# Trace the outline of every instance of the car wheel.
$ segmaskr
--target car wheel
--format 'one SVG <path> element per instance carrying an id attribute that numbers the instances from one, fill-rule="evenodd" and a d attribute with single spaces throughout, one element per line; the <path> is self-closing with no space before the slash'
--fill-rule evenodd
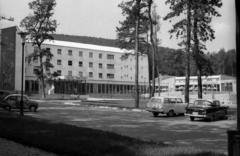
<path id="1" fill-rule="evenodd" d="M 155 117 L 157 117 L 159 113 L 154 112 L 153 115 Z"/>
<path id="2" fill-rule="evenodd" d="M 214 119 L 214 115 L 212 115 L 209 119 L 209 121 L 213 121 Z"/>
<path id="3" fill-rule="evenodd" d="M 29 111 L 36 112 L 36 107 L 35 106 L 31 106 L 29 109 L 31 110 Z"/>
<path id="4" fill-rule="evenodd" d="M 221 118 L 225 119 L 229 119 L 228 118 L 227 114 L 228 116 L 227 111 L 225 111 L 225 113 L 223 117 Z"/>
<path id="5" fill-rule="evenodd" d="M 6 111 L 11 111 L 11 107 L 9 106 L 5 106 L 4 109 Z"/>
<path id="6" fill-rule="evenodd" d="M 190 120 L 193 121 L 194 121 L 195 118 L 194 117 L 190 117 Z"/>
<path id="7" fill-rule="evenodd" d="M 174 111 L 172 110 L 170 110 L 167 114 L 168 117 L 170 117 L 174 116 Z"/>

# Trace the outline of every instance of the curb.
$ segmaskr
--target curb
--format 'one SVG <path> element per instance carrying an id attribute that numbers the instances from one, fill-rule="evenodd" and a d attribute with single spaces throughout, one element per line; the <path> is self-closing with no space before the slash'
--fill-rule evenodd
<path id="1" fill-rule="evenodd" d="M 120 110 L 127 111 L 142 112 L 147 112 L 147 111 L 143 109 L 131 108 L 122 107 L 110 106 L 99 105 L 89 104 L 83 104 L 79 103 L 77 104 L 73 102 L 54 102 L 52 103 L 56 103 L 68 105 L 75 105 L 89 107 L 96 107 L 106 109 Z"/>

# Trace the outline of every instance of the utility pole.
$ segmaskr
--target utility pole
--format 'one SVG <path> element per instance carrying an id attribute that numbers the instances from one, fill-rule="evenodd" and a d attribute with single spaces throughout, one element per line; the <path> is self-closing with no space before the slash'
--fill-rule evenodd
<path id="1" fill-rule="evenodd" d="M 237 79 L 237 125 L 236 130 L 229 130 L 227 131 L 228 137 L 228 156 L 236 156 L 240 155 L 240 98 L 239 94 L 240 88 L 240 78 L 239 74 L 240 72 L 240 68 L 238 68 L 240 64 L 240 61 L 236 61 L 237 63 L 237 75 L 236 73 Z M 239 29 L 239 9 L 236 7 L 240 4 L 238 0 L 235 0 L 235 5 L 236 23 L 236 51 L 238 51 L 240 50 Z M 236 53 L 237 57 L 236 56 L 236 60 L 239 60 L 240 58 L 240 54 Z"/>

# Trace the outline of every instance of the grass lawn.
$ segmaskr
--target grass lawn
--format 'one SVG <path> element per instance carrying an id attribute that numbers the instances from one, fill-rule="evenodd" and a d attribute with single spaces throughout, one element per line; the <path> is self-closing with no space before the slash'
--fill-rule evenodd
<path id="1" fill-rule="evenodd" d="M 31 117 L 20 117 L 19 115 L 12 113 L 0 111 L 0 137 L 20 143 L 28 146 L 37 148 L 60 155 L 69 156 L 138 156 L 208 156 L 226 156 L 225 154 L 217 153 L 206 151 L 192 147 L 180 146 L 172 146 L 161 143 L 152 142 L 148 141 L 144 141 L 108 132 L 86 128 L 76 127 L 76 126 L 59 123 L 53 123 L 50 121 L 40 119 L 36 119 Z"/>

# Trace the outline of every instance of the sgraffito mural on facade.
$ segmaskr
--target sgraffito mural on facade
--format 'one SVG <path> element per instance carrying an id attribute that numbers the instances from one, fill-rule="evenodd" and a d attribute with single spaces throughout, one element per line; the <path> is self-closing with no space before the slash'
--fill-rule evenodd
<path id="1" fill-rule="evenodd" d="M 16 27 L 9 27 L 11 28 L 2 29 L 1 38 L 2 45 L 1 46 L 1 62 L 0 60 L 1 66 L 1 74 L 0 72 L 1 79 L 0 88 L 4 90 L 14 90 L 15 82 L 15 60 L 16 34 Z"/>

